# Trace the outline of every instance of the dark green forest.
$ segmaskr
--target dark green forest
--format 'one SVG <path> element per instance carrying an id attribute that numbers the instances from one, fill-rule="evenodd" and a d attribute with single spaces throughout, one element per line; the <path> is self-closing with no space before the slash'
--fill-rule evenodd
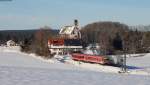
<path id="1" fill-rule="evenodd" d="M 4 44 L 7 42 L 5 41 L 12 40 L 19 44 L 19 43 L 24 41 L 27 40 L 33 40 L 36 32 L 40 30 L 38 29 L 35 29 L 31 30 L 4 30 L 0 31 L 0 44 Z M 54 33 L 58 33 L 60 31 L 56 30 L 53 30 Z M 47 29 L 45 30 L 49 30 L 51 29 Z"/>

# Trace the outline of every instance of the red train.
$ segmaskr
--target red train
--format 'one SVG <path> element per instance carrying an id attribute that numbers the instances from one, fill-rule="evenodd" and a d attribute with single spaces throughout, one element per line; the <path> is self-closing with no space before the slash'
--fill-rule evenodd
<path id="1" fill-rule="evenodd" d="M 98 56 L 85 54 L 75 53 L 73 53 L 72 56 L 73 60 L 80 61 L 93 63 L 102 64 L 107 64 L 107 58 L 106 58 L 103 56 Z"/>

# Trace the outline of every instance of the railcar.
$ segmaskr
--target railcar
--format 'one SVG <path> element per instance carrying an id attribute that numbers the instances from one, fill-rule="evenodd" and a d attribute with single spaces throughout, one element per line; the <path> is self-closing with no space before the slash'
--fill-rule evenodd
<path id="1" fill-rule="evenodd" d="M 72 55 L 72 59 L 76 61 L 80 61 L 92 63 L 103 64 L 107 64 L 107 62 L 108 62 L 106 57 L 104 56 L 93 55 L 85 54 L 77 53 L 73 53 Z"/>

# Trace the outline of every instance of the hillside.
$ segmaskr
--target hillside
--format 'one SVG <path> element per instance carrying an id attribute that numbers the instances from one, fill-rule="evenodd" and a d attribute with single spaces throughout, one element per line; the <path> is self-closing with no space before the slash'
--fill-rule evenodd
<path id="1" fill-rule="evenodd" d="M 99 71 L 95 69 L 96 70 L 93 70 L 89 69 L 94 67 L 83 68 L 85 67 L 75 66 L 70 64 L 66 64 L 59 62 L 54 62 L 53 60 L 49 61 L 42 61 L 37 55 L 36 58 L 35 58 L 28 54 L 26 54 L 19 52 L 19 48 L 18 47 L 12 48 L 4 47 L 0 47 L 0 80 L 1 84 L 6 85 L 27 85 L 25 84 L 32 85 L 46 85 L 50 84 L 55 85 L 61 84 L 62 85 L 100 85 L 98 84 L 107 85 L 113 85 L 111 84 L 118 85 L 148 85 L 150 80 L 149 75 L 137 74 L 139 75 L 123 74 L 114 73 L 102 72 L 100 69 Z M 149 54 L 145 56 L 145 57 L 137 59 L 133 57 L 129 60 L 128 64 L 133 66 L 136 67 L 140 67 L 138 68 L 131 68 L 133 69 L 146 68 L 150 68 L 148 65 L 150 65 L 149 61 L 147 60 L 150 60 Z M 141 65 L 137 63 L 139 63 L 144 63 Z M 144 60 L 146 59 L 147 61 Z"/>

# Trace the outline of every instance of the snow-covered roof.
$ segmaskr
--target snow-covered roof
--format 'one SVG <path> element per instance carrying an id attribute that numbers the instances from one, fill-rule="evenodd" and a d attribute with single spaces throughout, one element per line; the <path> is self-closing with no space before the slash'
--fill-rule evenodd
<path id="1" fill-rule="evenodd" d="M 8 40 L 7 43 L 16 43 L 12 40 Z"/>
<path id="2" fill-rule="evenodd" d="M 61 29 L 59 33 L 60 34 L 71 34 L 73 31 L 75 27 L 76 26 L 66 26 L 62 28 Z"/>

